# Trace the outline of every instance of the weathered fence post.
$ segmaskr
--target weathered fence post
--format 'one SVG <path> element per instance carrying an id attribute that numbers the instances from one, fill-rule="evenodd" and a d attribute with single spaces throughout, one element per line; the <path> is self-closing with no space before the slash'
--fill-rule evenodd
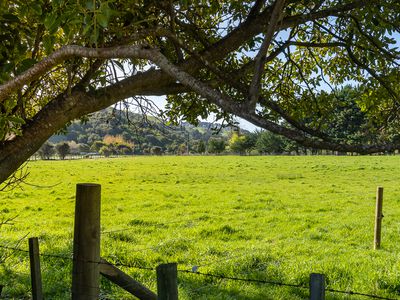
<path id="1" fill-rule="evenodd" d="M 381 237 L 381 227 L 383 215 L 382 213 L 383 197 L 383 187 L 379 187 L 377 188 L 376 199 L 376 205 L 375 218 L 374 239 L 374 250 L 376 250 L 380 249 Z"/>
<path id="2" fill-rule="evenodd" d="M 177 263 L 170 263 L 168 264 L 162 264 L 156 267 L 157 279 L 157 288 L 158 300 L 178 300 L 177 277 Z"/>
<path id="3" fill-rule="evenodd" d="M 32 298 L 34 300 L 43 300 L 42 287 L 42 282 L 40 265 L 39 248 L 38 238 L 37 237 L 33 237 L 28 239 L 29 247 L 30 269 L 31 276 Z"/>
<path id="4" fill-rule="evenodd" d="M 99 298 L 99 279 L 100 275 L 99 271 L 100 255 L 100 208 L 101 186 L 97 184 L 77 184 L 76 191 L 75 219 L 74 230 L 73 253 L 72 295 L 72 300 L 94 300 Z"/>
<path id="5" fill-rule="evenodd" d="M 322 274 L 311 273 L 310 278 L 310 300 L 324 300 L 325 298 L 325 276 Z"/>
<path id="6" fill-rule="evenodd" d="M 138 298 L 142 300 L 157 300 L 157 295 L 143 285 L 136 281 L 128 275 L 104 259 L 101 258 L 100 270 L 100 274 L 112 282 L 116 284 Z"/>

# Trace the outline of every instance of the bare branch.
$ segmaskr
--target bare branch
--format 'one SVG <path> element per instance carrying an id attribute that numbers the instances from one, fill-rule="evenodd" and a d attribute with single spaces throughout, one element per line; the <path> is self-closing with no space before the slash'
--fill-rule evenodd
<path id="1" fill-rule="evenodd" d="M 29 172 L 27 166 L 27 162 L 25 162 L 22 166 L 9 177 L 6 182 L 3 182 L 0 187 L 0 192 L 2 192 L 12 190 L 16 188 L 16 187 L 20 187 L 22 183 L 24 183 L 29 174 Z"/>
<path id="2" fill-rule="evenodd" d="M 302 47 L 321 48 L 341 47 L 346 47 L 347 45 L 346 43 L 342 42 L 328 42 L 324 43 L 306 42 L 299 42 L 291 41 L 287 43 L 290 45 Z"/>

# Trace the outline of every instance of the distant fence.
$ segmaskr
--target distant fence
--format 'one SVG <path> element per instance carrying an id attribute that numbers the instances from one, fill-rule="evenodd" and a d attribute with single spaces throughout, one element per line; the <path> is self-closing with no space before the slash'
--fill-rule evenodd
<path id="1" fill-rule="evenodd" d="M 109 258 L 100 258 L 100 185 L 94 184 L 77 184 L 73 252 L 72 257 L 40 253 L 38 238 L 28 238 L 29 250 L 0 244 L 0 248 L 29 254 L 32 296 L 33 300 L 40 300 L 44 299 L 42 288 L 42 279 L 40 257 L 49 257 L 62 260 L 71 260 L 73 265 L 71 294 L 72 300 L 90 300 L 99 299 L 100 289 L 99 277 L 102 276 L 114 283 L 138 298 L 145 300 L 173 300 L 178 299 L 178 274 L 190 274 L 210 278 L 278 286 L 283 286 L 309 290 L 309 300 L 324 300 L 326 292 L 362 296 L 367 298 L 392 300 L 396 299 L 348 290 L 345 291 L 327 288 L 325 282 L 325 274 L 310 273 L 309 285 L 288 283 L 277 281 L 225 276 L 217 274 L 199 272 L 195 267 L 191 270 L 178 269 L 177 263 L 160 264 L 156 268 L 139 266 L 131 264 L 111 263 Z M 124 267 L 155 271 L 157 278 L 157 293 L 152 291 L 122 271 L 117 267 Z M 382 188 L 378 188 L 377 202 L 380 198 L 380 210 L 376 216 L 380 217 L 381 212 Z M 121 229 L 102 233 L 110 233 L 125 230 Z M 0 298 L 4 286 L 0 284 Z"/>

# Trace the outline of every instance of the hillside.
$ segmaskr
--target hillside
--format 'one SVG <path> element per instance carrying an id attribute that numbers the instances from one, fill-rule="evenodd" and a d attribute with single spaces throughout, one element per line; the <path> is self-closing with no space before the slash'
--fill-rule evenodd
<path id="1" fill-rule="evenodd" d="M 234 129 L 230 127 L 223 128 L 218 131 L 216 127 L 221 125 L 205 122 L 201 122 L 197 127 L 184 122 L 181 126 L 169 126 L 153 118 L 144 118 L 140 115 L 111 109 L 107 109 L 94 113 L 85 120 L 75 121 L 64 130 L 58 134 L 53 136 L 49 139 L 49 143 L 56 144 L 64 141 L 74 145 L 80 145 L 80 148 L 89 151 L 98 151 L 105 139 L 112 137 L 118 137 L 119 141 L 131 146 L 133 154 L 141 154 L 150 153 L 154 147 L 160 147 L 162 152 L 166 153 L 177 154 L 190 152 L 193 153 L 200 153 L 205 152 L 207 143 L 211 140 L 222 140 L 226 141 L 228 137 Z"/>

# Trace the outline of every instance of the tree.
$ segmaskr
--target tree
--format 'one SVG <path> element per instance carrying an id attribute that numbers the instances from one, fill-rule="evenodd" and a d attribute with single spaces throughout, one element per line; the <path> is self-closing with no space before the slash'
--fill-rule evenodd
<path id="1" fill-rule="evenodd" d="M 151 149 L 151 153 L 154 155 L 162 155 L 163 151 L 161 147 L 157 146 L 153 146 Z"/>
<path id="2" fill-rule="evenodd" d="M 106 157 L 108 157 L 112 155 L 114 151 L 114 149 L 108 145 L 104 145 L 106 146 L 102 146 L 99 150 L 99 154 L 104 155 Z"/>
<path id="3" fill-rule="evenodd" d="M 255 146 L 260 154 L 280 154 L 284 152 L 285 143 L 281 136 L 272 133 L 267 131 L 263 131 L 259 133 Z"/>
<path id="4" fill-rule="evenodd" d="M 70 148 L 69 144 L 65 142 L 61 142 L 55 146 L 55 148 L 60 158 L 60 159 L 64 160 L 67 154 L 68 155 L 70 152 Z"/>
<path id="5" fill-rule="evenodd" d="M 197 146 L 197 152 L 201 154 L 205 153 L 206 151 L 206 145 L 204 141 L 202 140 L 200 140 Z"/>
<path id="6" fill-rule="evenodd" d="M 102 141 L 94 141 L 91 147 L 90 146 L 90 150 L 91 150 L 95 152 L 99 152 L 102 147 L 107 145 Z"/>
<path id="7" fill-rule="evenodd" d="M 116 144 L 115 146 L 117 153 L 115 154 L 126 155 L 132 155 L 134 150 L 134 145 L 122 144 Z"/>
<path id="8" fill-rule="evenodd" d="M 246 151 L 246 136 L 242 135 L 238 135 L 237 133 L 233 133 L 229 141 L 229 149 L 234 153 L 244 154 Z"/>
<path id="9" fill-rule="evenodd" d="M 188 152 L 188 148 L 186 143 L 181 143 L 178 147 L 178 149 L 177 150 L 179 155 L 185 155 L 189 154 Z"/>
<path id="10" fill-rule="evenodd" d="M 230 150 L 234 153 L 238 153 L 242 155 L 246 153 L 246 152 L 250 152 L 255 146 L 257 135 L 253 133 L 245 134 L 241 134 L 239 135 L 238 133 L 234 132 L 229 140 L 229 146 Z"/>
<path id="11" fill-rule="evenodd" d="M 226 144 L 225 140 L 221 138 L 209 138 L 207 149 L 209 153 L 221 154 L 219 153 L 221 153 L 225 150 Z"/>
<path id="12" fill-rule="evenodd" d="M 295 1 L 275 0 L 238 1 L 232 0 L 190 1 L 108 1 L 104 0 L 88 1 L 23 1 L 0 1 L 0 31 L 2 35 L 0 47 L 0 182 L 4 181 L 54 133 L 62 129 L 66 123 L 129 98 L 145 112 L 151 111 L 151 101 L 142 97 L 152 95 L 166 95 L 168 104 L 162 115 L 177 123 L 182 119 L 193 123 L 212 114 L 229 123 L 233 123 L 233 116 L 239 116 L 260 127 L 293 140 L 305 147 L 351 152 L 370 153 L 400 149 L 399 143 L 383 140 L 370 144 L 351 143 L 333 138 L 327 130 L 329 117 L 337 104 L 317 96 L 326 88 L 335 89 L 350 81 L 362 87 L 362 94 L 356 103 L 381 131 L 387 126 L 399 127 L 399 50 L 395 47 L 400 28 L 400 4 L 398 0 Z"/>
<path id="13" fill-rule="evenodd" d="M 80 144 L 79 145 L 79 151 L 82 153 L 89 153 L 90 151 L 90 146 L 87 144 L 82 143 Z"/>
<path id="14" fill-rule="evenodd" d="M 330 125 L 327 130 L 335 139 L 345 140 L 349 143 L 361 143 L 368 144 L 376 143 L 381 137 L 382 132 L 377 131 L 377 126 L 374 126 L 373 121 L 368 119 L 367 113 L 362 111 L 355 103 L 360 95 L 360 90 L 349 85 L 336 92 L 335 96 L 331 94 L 324 97 L 336 98 L 339 102 L 330 118 Z M 390 140 L 390 137 L 385 139 Z"/>
<path id="15" fill-rule="evenodd" d="M 39 156 L 44 160 L 48 160 L 53 156 L 55 152 L 54 147 L 55 146 L 49 143 L 44 143 L 40 148 L 38 151 Z"/>

